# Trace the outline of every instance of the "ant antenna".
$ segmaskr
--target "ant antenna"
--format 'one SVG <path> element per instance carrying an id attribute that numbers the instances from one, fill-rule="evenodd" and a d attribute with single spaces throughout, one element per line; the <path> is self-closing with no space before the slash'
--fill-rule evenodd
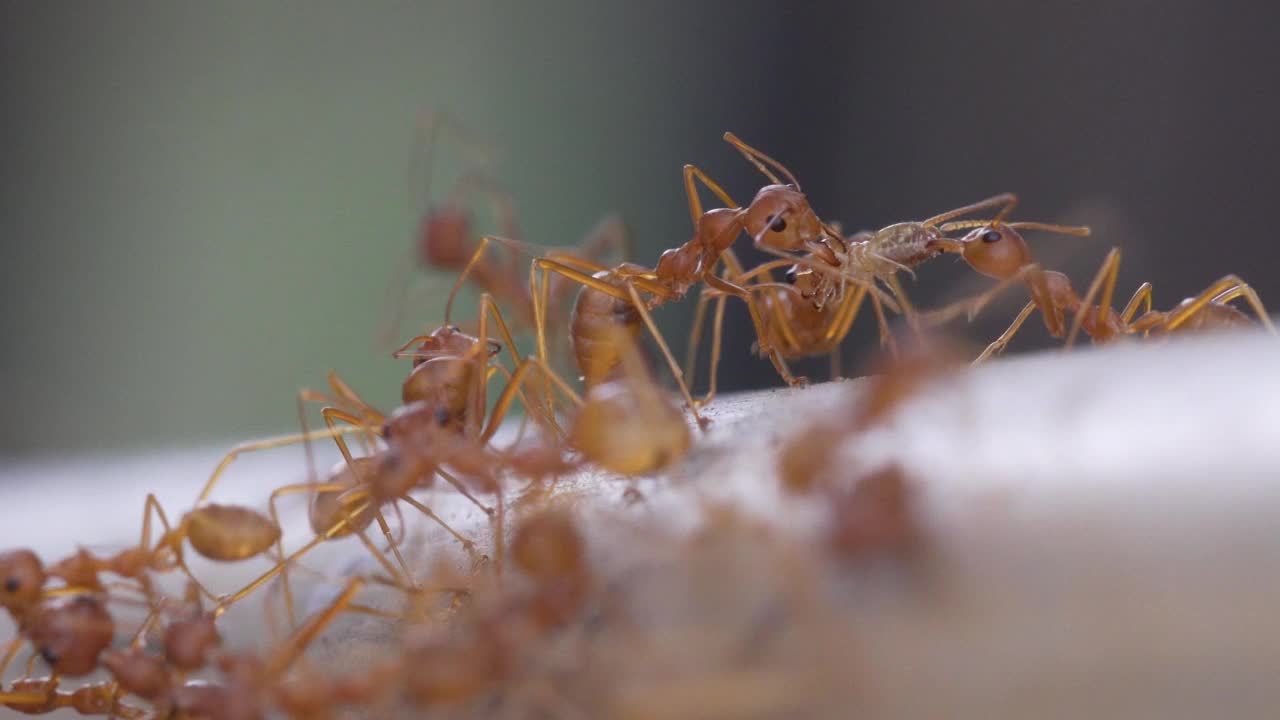
<path id="1" fill-rule="evenodd" d="M 1003 193 L 929 218 L 921 223 L 926 226 L 936 226 L 951 220 L 980 210 L 999 205 L 1004 206 L 995 222 L 999 222 L 1005 215 L 1018 205 L 1018 196 L 1012 193 Z M 975 227 L 978 225 L 970 225 L 964 227 Z M 963 229 L 958 226 L 952 229 Z"/>
<path id="2" fill-rule="evenodd" d="M 1010 222 L 1003 225 L 1016 230 L 1035 230 L 1082 237 L 1091 235 L 1091 228 L 1087 226 L 1073 226 L 1027 221 Z M 938 227 L 945 233 L 982 227 L 993 226 L 1000 224 L 998 219 L 993 220 L 976 220 L 949 222 Z"/>
<path id="3" fill-rule="evenodd" d="M 726 132 L 723 138 L 737 149 L 767 177 L 775 184 L 783 184 L 780 179 L 767 169 L 760 161 L 769 164 L 784 174 L 797 191 L 801 190 L 801 185 L 789 169 L 768 155 L 748 145 L 731 132 Z"/>

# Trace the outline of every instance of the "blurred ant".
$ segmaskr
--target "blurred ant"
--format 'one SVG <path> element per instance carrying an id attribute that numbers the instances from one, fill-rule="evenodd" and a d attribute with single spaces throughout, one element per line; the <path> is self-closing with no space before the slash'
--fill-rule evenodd
<path id="1" fill-rule="evenodd" d="M 380 347 L 399 332 L 406 301 L 410 271 L 415 266 L 421 270 L 441 269 L 459 272 L 475 285 L 518 313 L 517 318 L 523 327 L 532 327 L 533 319 L 529 288 L 525 286 L 522 268 L 516 256 L 496 258 L 485 252 L 486 244 L 476 243 L 471 207 L 477 198 L 488 204 L 495 221 L 497 234 L 515 239 L 521 238 L 514 205 L 509 193 L 482 169 L 492 151 L 447 112 L 426 112 L 418 119 L 410 184 L 414 193 L 427 207 L 419 212 L 420 221 L 410 261 L 402 262 L 389 294 L 394 308 L 391 319 L 381 334 Z M 461 174 L 445 198 L 432 204 L 431 195 L 436 147 L 442 132 L 450 134 L 461 146 L 480 158 L 475 167 Z M 564 250 L 588 258 L 600 257 L 612 249 L 626 257 L 630 256 L 630 239 L 625 226 L 619 218 L 610 215 L 593 228 L 578 247 Z M 553 290 L 556 308 L 563 301 L 562 292 Z"/>

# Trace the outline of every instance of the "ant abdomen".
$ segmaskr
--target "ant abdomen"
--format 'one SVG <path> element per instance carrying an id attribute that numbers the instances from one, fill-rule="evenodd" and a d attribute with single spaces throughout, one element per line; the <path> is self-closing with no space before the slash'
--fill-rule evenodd
<path id="1" fill-rule="evenodd" d="M 232 562 L 244 560 L 262 553 L 272 546 L 282 535 L 278 525 L 259 513 L 246 507 L 210 503 L 193 510 L 184 518 L 188 538 L 192 546 L 201 556 L 215 561 Z"/>

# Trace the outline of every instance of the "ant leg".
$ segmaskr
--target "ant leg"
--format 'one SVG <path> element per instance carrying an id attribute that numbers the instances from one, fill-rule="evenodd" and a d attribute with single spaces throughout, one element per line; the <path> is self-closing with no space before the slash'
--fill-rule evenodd
<path id="1" fill-rule="evenodd" d="M 709 404 L 716 394 L 717 390 L 719 364 L 721 359 L 723 335 L 723 325 L 727 296 L 721 294 L 717 299 L 713 323 L 712 344 L 710 363 L 710 372 L 708 393 L 699 402 L 704 405 Z"/>
<path id="2" fill-rule="evenodd" d="M 891 356 L 896 359 L 899 355 L 896 341 L 891 331 L 881 303 L 879 297 L 873 294 L 872 297 L 872 306 L 878 323 L 880 344 L 882 348 L 887 347 Z"/>
<path id="3" fill-rule="evenodd" d="M 704 290 L 699 296 L 698 302 L 695 308 L 694 317 L 687 345 L 685 371 L 691 389 L 696 388 L 696 373 L 697 353 L 704 327 L 707 307 L 712 299 L 708 291 Z"/>
<path id="4" fill-rule="evenodd" d="M 641 318 L 667 362 L 683 397 L 700 428 L 707 429 L 709 422 L 698 413 L 697 404 L 694 400 L 684 380 L 683 373 L 640 296 L 636 286 L 631 279 L 627 279 L 624 283 L 632 301 L 633 306 L 639 313 Z"/>
<path id="5" fill-rule="evenodd" d="M 353 578 L 331 605 L 312 619 L 280 648 L 266 664 L 266 674 L 273 680 L 281 676 L 301 655 L 306 648 L 333 619 L 346 608 L 365 582 L 359 578 Z"/>
<path id="6" fill-rule="evenodd" d="M 1094 313 L 1096 321 L 1103 321 L 1107 312 L 1111 309 L 1115 286 L 1117 281 L 1121 257 L 1120 249 L 1116 247 L 1111 249 L 1095 276 L 1076 311 L 1065 345 L 1068 349 L 1072 346 L 1082 327 L 1087 313 Z M 1102 296 L 1096 307 L 1093 303 L 1093 299 L 1101 288 Z"/>
<path id="7" fill-rule="evenodd" d="M 840 313 L 835 316 L 823 338 L 827 342 L 833 342 L 834 346 L 830 353 L 830 365 L 831 380 L 836 380 L 842 378 L 843 366 L 841 359 L 841 349 L 843 341 L 847 336 L 867 294 L 865 288 L 859 287 L 853 294 L 847 294 L 839 309 Z"/>
<path id="8" fill-rule="evenodd" d="M 151 519 L 153 512 L 165 530 L 155 549 L 170 542 L 170 549 L 174 556 L 174 561 L 179 569 L 187 576 L 200 593 L 211 600 L 216 600 L 217 596 L 207 589 L 195 576 L 186 564 L 181 545 L 183 538 L 180 532 L 176 534 L 156 496 L 152 493 L 148 493 L 144 503 L 144 514 L 140 545 L 143 550 L 151 551 L 153 549 L 150 543 L 151 527 Z"/>
<path id="9" fill-rule="evenodd" d="M 212 615 L 216 619 L 226 612 L 231 606 L 240 601 L 280 573 L 289 564 L 317 547 L 322 543 L 331 539 L 348 527 L 350 519 L 357 517 L 370 507 L 372 501 L 365 501 L 338 520 L 335 524 L 289 555 L 283 558 L 272 567 L 233 594 L 218 599 L 217 605 L 212 611 Z"/>
<path id="10" fill-rule="evenodd" d="M 609 216 L 602 220 L 577 247 L 551 250 L 547 256 L 554 258 L 578 258 L 594 264 L 604 257 L 608 248 L 616 248 L 622 262 L 634 257 L 630 236 L 625 224 L 618 216 Z M 563 308 L 569 300 L 567 296 L 571 282 L 561 276 L 552 280 L 548 293 L 549 301 L 545 306 L 549 308 Z"/>
<path id="11" fill-rule="evenodd" d="M 280 526 L 277 501 L 281 496 L 303 492 L 313 493 L 326 492 L 343 492 L 353 489 L 349 486 L 336 484 L 307 484 L 285 486 L 275 489 L 270 495 L 268 505 L 270 518 L 276 525 Z M 395 582 L 403 582 L 401 575 L 390 562 L 372 543 L 362 529 L 356 532 L 374 557 Z M 281 581 L 289 627 L 293 629 L 296 625 L 293 597 L 287 567 L 281 570 Z M 276 538 L 276 551 L 279 558 L 285 558 L 282 536 Z"/>
<path id="12" fill-rule="evenodd" d="M 22 635 L 18 635 L 11 639 L 9 644 L 4 654 L 3 658 L 0 658 L 0 682 L 2 682 L 4 673 L 20 649 L 25 640 Z"/>
<path id="13" fill-rule="evenodd" d="M 482 293 L 480 300 L 479 340 L 483 343 L 488 343 L 487 328 L 487 319 L 492 317 L 502 340 L 506 342 L 513 358 L 517 365 L 523 362 L 520 352 L 497 304 L 489 293 Z M 475 419 L 478 429 L 485 412 L 484 402 L 487 377 L 486 372 L 476 372 L 472 400 L 475 405 L 471 417 Z M 482 367 L 488 367 L 488 356 L 483 356 Z M 525 406 L 529 407 L 526 399 Z"/>
<path id="14" fill-rule="evenodd" d="M 407 298 L 416 262 L 415 248 L 411 248 L 397 266 L 397 270 L 387 291 L 379 330 L 375 338 L 375 351 L 381 351 L 385 346 L 389 345 L 400 332 Z"/>
<path id="15" fill-rule="evenodd" d="M 482 510 L 488 516 L 492 517 L 494 514 L 494 509 L 484 504 L 468 491 L 463 483 L 455 477 L 441 468 L 437 468 L 435 472 L 439 475 L 458 492 Z"/>
<path id="16" fill-rule="evenodd" d="M 1165 324 L 1165 330 L 1173 331 L 1213 301 L 1224 302 L 1237 297 L 1244 297 L 1253 309 L 1259 320 L 1270 333 L 1275 334 L 1276 330 L 1266 310 L 1254 290 L 1235 275 L 1229 275 L 1220 279 L 1184 306 L 1172 312 Z"/>
<path id="17" fill-rule="evenodd" d="M 521 417 L 521 421 L 516 440 L 517 444 L 524 437 L 530 415 L 536 415 L 537 422 L 551 428 L 552 432 L 561 437 L 564 431 L 556 421 L 555 416 L 545 416 L 541 415 L 542 408 L 531 403 L 529 399 L 525 394 L 523 388 L 518 388 L 515 392 L 526 411 Z M 510 385 L 514 374 L 501 365 L 494 365 L 489 370 L 490 377 L 498 373 L 502 374 L 505 382 Z M 531 359 L 541 361 L 534 357 L 524 359 L 527 361 Z M 497 425 L 494 430 L 496 434 Z"/>
<path id="18" fill-rule="evenodd" d="M 409 188 L 412 196 L 424 200 L 429 196 L 433 173 L 435 149 L 442 130 L 450 133 L 455 142 L 475 156 L 477 165 L 483 166 L 488 164 L 495 150 L 490 144 L 481 140 L 450 113 L 442 110 L 428 110 L 420 113 L 415 126 L 414 141 L 409 169 Z"/>
<path id="19" fill-rule="evenodd" d="M 905 293 L 903 288 L 895 273 L 889 276 L 887 281 L 898 303 L 903 314 L 916 337 L 920 338 L 922 333 L 916 313 Z"/>
<path id="20" fill-rule="evenodd" d="M 475 549 L 474 542 L 468 539 L 453 528 L 435 513 L 426 505 L 406 494 L 399 498 L 438 524 L 457 541 L 459 542 L 464 550 L 475 559 Z"/>
<path id="21" fill-rule="evenodd" d="M 824 342 L 842 342 L 847 336 L 853 323 L 858 315 L 861 306 L 867 295 L 867 291 L 864 286 L 860 286 L 851 294 L 846 293 L 845 298 L 824 335 Z"/>
<path id="22" fill-rule="evenodd" d="M 1151 282 L 1144 282 L 1135 292 L 1125 307 L 1121 315 L 1122 323 L 1127 326 L 1138 312 L 1140 306 L 1144 306 L 1144 314 L 1152 311 L 1153 307 L 1153 288 Z"/>
<path id="23" fill-rule="evenodd" d="M 624 262 L 634 256 L 631 236 L 626 224 L 621 218 L 615 215 L 609 215 L 602 219 L 587 235 L 576 249 L 577 255 L 585 259 L 593 261 L 602 256 L 611 248 L 616 248 Z"/>
<path id="24" fill-rule="evenodd" d="M 1268 313 L 1257 294 L 1251 286 L 1241 281 L 1237 286 L 1233 287 L 1213 298 L 1213 302 L 1225 303 L 1238 297 L 1244 297 L 1266 329 L 1273 334 L 1277 334 Z"/>
<path id="25" fill-rule="evenodd" d="M 714 276 L 706 276 L 705 281 L 709 288 L 740 298 L 745 302 L 757 334 L 757 340 L 761 355 L 767 355 L 779 374 L 789 386 L 804 386 L 808 384 L 807 378 L 794 376 L 791 372 L 781 352 L 771 343 L 768 329 L 751 293 L 744 288 Z M 773 314 L 777 328 L 792 347 L 798 347 L 799 343 L 791 329 L 788 321 L 775 305 Z M 751 289 L 764 289 L 773 287 L 773 284 L 766 285 L 756 284 Z"/>
<path id="26" fill-rule="evenodd" d="M 984 362 L 992 356 L 1003 352 L 1008 343 L 1037 307 L 1035 301 L 1026 303 L 1009 328 L 1005 331 L 982 352 L 970 365 L 976 366 Z"/>
<path id="27" fill-rule="evenodd" d="M 699 181 L 713 193 L 727 208 L 736 208 L 741 207 L 733 201 L 724 189 L 701 170 L 694 165 L 686 164 L 683 169 L 683 174 L 688 204 L 695 229 L 704 214 L 702 203 L 696 188 L 695 181 Z"/>
<path id="28" fill-rule="evenodd" d="M 395 542 L 389 525 L 380 508 L 375 508 L 373 515 L 379 529 L 388 542 L 390 550 L 397 561 L 407 585 L 411 587 L 418 587 L 413 574 Z M 368 429 L 366 425 L 358 418 L 345 411 L 336 408 L 326 407 L 321 412 L 323 418 L 331 430 L 337 430 L 336 420 L 342 420 L 351 423 L 351 427 Z M 365 478 L 361 477 L 361 470 L 355 463 L 344 439 L 339 435 L 333 436 L 346 463 L 362 484 L 366 483 Z"/>
<path id="29" fill-rule="evenodd" d="M 331 428 L 327 430 L 280 436 L 236 445 L 224 456 L 203 488 L 197 499 L 197 504 L 207 500 L 218 480 L 227 467 L 242 454 L 264 450 L 272 449 L 316 439 L 333 438 L 357 432 L 363 432 L 366 428 L 362 425 Z"/>
<path id="30" fill-rule="evenodd" d="M 566 396 L 576 406 L 581 406 L 582 400 L 565 381 L 552 371 L 539 357 L 526 357 L 512 374 L 497 401 L 488 423 L 480 437 L 481 443 L 488 443 L 496 432 L 521 387 L 525 377 L 532 368 L 536 368 Z"/>
<path id="31" fill-rule="evenodd" d="M 446 325 L 450 324 L 452 307 L 457 295 L 475 266 L 479 263 L 488 247 L 491 236 L 483 236 L 477 245 L 472 255 L 456 278 L 445 305 L 444 321 Z"/>
<path id="32" fill-rule="evenodd" d="M 522 236 L 517 219 L 517 214 L 512 196 L 508 190 L 486 173 L 478 171 L 471 171 L 462 176 L 456 183 L 454 189 L 455 196 L 464 196 L 475 193 L 487 200 L 500 234 L 509 237 L 518 237 Z"/>

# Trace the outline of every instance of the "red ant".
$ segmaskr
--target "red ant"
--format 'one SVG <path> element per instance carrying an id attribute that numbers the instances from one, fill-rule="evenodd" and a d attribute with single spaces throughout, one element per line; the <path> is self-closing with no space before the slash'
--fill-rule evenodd
<path id="1" fill-rule="evenodd" d="M 1244 314 L 1227 304 L 1232 299 L 1244 297 L 1265 328 L 1275 334 L 1275 328 L 1255 291 L 1235 275 L 1224 276 L 1195 297 L 1186 299 L 1169 312 L 1152 310 L 1152 285 L 1144 282 L 1118 314 L 1112 307 L 1121 254 L 1117 247 L 1110 251 L 1083 297 L 1077 295 L 1068 278 L 1061 273 L 1043 270 L 1035 264 L 1028 245 L 1018 229 L 1044 229 L 1063 231 L 1060 227 L 1029 223 L 1005 223 L 997 220 L 967 223 L 973 229 L 961 239 L 940 241 L 939 245 L 947 252 L 959 253 L 977 272 L 1003 281 L 975 300 L 957 304 L 936 312 L 937 319 L 945 319 L 961 308 L 967 308 L 971 316 L 1009 283 L 1022 282 L 1027 286 L 1032 298 L 1019 313 L 1010 327 L 988 346 L 975 362 L 980 363 L 1003 349 L 1035 309 L 1039 309 L 1049 332 L 1055 337 L 1066 337 L 1066 346 L 1070 347 L 1081 329 L 1099 343 L 1128 335 L 1236 327 L 1249 324 Z M 1068 331 L 1066 313 L 1075 313 Z M 1096 306 L 1093 299 L 1100 294 L 1100 301 Z M 1137 315 L 1143 305 L 1146 311 Z"/>

